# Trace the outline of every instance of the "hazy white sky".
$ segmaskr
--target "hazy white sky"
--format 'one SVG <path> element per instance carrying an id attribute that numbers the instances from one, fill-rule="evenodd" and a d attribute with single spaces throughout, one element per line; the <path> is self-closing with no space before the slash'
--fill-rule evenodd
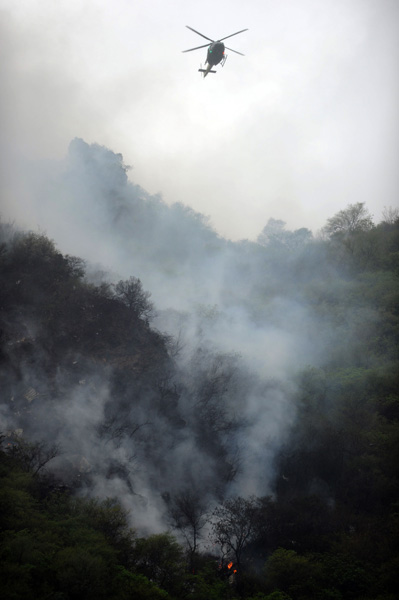
<path id="1" fill-rule="evenodd" d="M 290 228 L 306 227 L 316 231 L 327 219 L 350 203 L 364 201 L 378 222 L 384 206 L 398 206 L 399 6 L 398 0 L 223 0 L 216 1 L 106 0 L 0 0 L 1 100 L 1 154 L 5 184 L 3 213 L 33 227 L 41 226 L 13 189 L 13 181 L 27 176 L 26 160 L 63 159 L 74 136 L 103 145 L 124 156 L 125 162 L 133 167 L 129 178 L 151 193 L 160 192 L 167 203 L 180 201 L 209 216 L 218 233 L 233 239 L 255 238 L 270 217 L 285 220 Z M 225 42 L 247 56 L 230 53 L 225 67 L 203 80 L 196 69 L 205 61 L 206 49 L 184 55 L 181 51 L 206 42 L 184 27 L 188 24 L 214 40 L 246 27 L 250 30 Z"/>

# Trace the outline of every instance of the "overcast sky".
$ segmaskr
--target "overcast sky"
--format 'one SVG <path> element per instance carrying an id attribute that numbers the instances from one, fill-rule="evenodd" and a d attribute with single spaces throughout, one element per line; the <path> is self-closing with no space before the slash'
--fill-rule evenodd
<path id="1" fill-rule="evenodd" d="M 209 216 L 211 223 L 219 233 L 232 239 L 255 239 L 270 217 L 285 220 L 289 228 L 307 227 L 315 231 L 331 216 L 351 203 L 363 201 L 378 222 L 383 206 L 398 206 L 399 6 L 398 0 L 205 0 L 175 0 L 171 2 L 155 0 L 0 0 L 1 100 L 1 156 L 3 167 L 3 216 L 14 218 L 25 226 L 40 227 L 40 223 L 15 190 L 13 182 L 27 176 L 26 160 L 63 159 L 74 136 L 109 147 L 131 165 L 130 179 L 152 193 L 160 193 L 167 203 L 182 202 Z M 229 52 L 225 68 L 217 67 L 217 73 L 202 80 L 197 70 L 205 61 L 206 49 L 182 55 L 181 51 L 207 42 L 185 27 L 189 25 L 215 40 L 247 27 L 247 31 L 225 42 L 246 57 Z"/>

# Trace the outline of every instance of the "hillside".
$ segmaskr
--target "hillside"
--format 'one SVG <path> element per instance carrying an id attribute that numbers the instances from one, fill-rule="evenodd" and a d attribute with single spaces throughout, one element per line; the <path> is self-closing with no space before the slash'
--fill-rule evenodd
<path id="1" fill-rule="evenodd" d="M 255 242 L 231 242 L 218 237 L 203 217 L 180 205 L 169 207 L 128 182 L 121 155 L 75 140 L 63 178 L 62 195 L 72 197 L 96 218 L 82 222 L 71 207 L 63 215 L 67 228 L 74 233 L 67 244 L 88 249 L 84 260 L 61 251 L 47 235 L 22 231 L 3 223 L 1 230 L 0 276 L 1 344 L 0 365 L 2 453 L 2 577 L 9 598 L 19 598 L 34 590 L 33 598 L 122 598 L 135 597 L 285 599 L 325 598 L 394 600 L 397 587 L 398 440 L 399 224 L 396 211 L 387 211 L 385 221 L 375 225 L 364 204 L 351 205 L 329 219 L 319 237 L 304 228 L 289 232 L 282 221 L 270 219 Z M 120 530 L 112 535 L 103 532 L 111 513 L 120 516 Z M 78 556 L 87 570 L 73 584 Z M 172 560 L 171 576 L 158 564 Z M 231 579 L 226 565 L 231 560 L 237 573 Z M 107 272 L 96 262 L 108 256 Z M 93 244 L 95 230 L 101 243 Z M 173 531 L 179 544 L 166 532 Z"/>

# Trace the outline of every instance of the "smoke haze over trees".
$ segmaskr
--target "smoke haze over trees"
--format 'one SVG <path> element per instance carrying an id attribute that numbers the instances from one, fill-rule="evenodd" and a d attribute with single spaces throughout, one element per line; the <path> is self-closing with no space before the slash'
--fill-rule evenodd
<path id="1" fill-rule="evenodd" d="M 395 209 L 387 209 L 385 220 L 376 225 L 363 202 L 351 204 L 329 218 L 319 237 L 303 227 L 290 232 L 282 221 L 271 218 L 260 230 L 257 242 L 232 242 L 219 236 L 202 215 L 181 204 L 170 206 L 129 181 L 122 155 L 75 138 L 65 161 L 39 172 L 31 196 L 46 233 L 20 231 L 17 226 L 2 223 L 0 244 L 1 370 L 2 474 L 8 493 L 3 531 L 16 531 L 20 541 L 4 536 L 4 555 L 13 566 L 13 547 L 22 540 L 30 548 L 36 502 L 48 499 L 60 563 L 74 564 L 71 539 L 63 550 L 53 495 L 67 489 L 67 515 L 81 523 L 90 514 L 86 527 L 104 527 L 90 566 L 97 598 L 102 597 L 98 582 L 103 564 L 111 565 L 105 588 L 109 593 L 117 578 L 117 564 L 124 566 L 123 582 L 112 597 L 123 599 L 122 586 L 148 597 L 228 598 L 228 594 L 264 598 L 279 589 L 280 598 L 369 598 L 393 599 L 398 495 L 398 286 L 399 220 Z M 206 551 L 240 568 L 234 586 L 217 588 L 218 574 L 209 575 L 207 591 L 198 592 L 206 580 L 186 583 L 186 566 L 201 574 Z M 19 494 L 29 509 L 25 522 L 9 508 L 12 495 Z M 73 582 L 52 574 L 65 598 L 74 598 Z M 114 507 L 121 519 L 118 533 L 104 528 Z M 41 551 L 47 554 L 49 540 L 41 539 Z M 90 562 L 85 549 L 78 547 L 84 561 Z M 167 531 L 172 527 L 180 546 Z M 5 577 L 12 580 L 12 565 Z"/>

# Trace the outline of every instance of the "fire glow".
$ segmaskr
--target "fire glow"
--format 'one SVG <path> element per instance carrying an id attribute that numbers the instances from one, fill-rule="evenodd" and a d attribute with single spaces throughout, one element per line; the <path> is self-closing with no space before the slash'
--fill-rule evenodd
<path id="1" fill-rule="evenodd" d="M 232 569 L 233 565 L 233 562 L 229 562 L 227 566 L 227 567 L 229 570 Z M 237 570 L 235 568 L 232 572 L 235 574 L 236 572 L 237 574 Z"/>

